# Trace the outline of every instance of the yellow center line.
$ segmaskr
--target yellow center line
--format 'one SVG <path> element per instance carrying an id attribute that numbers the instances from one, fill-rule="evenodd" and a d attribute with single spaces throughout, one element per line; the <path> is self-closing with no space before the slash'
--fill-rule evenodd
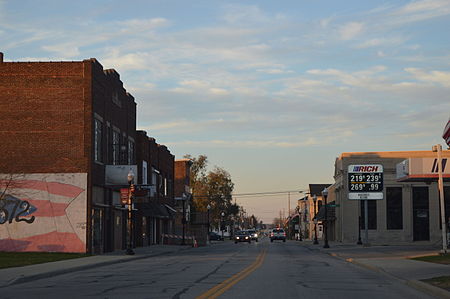
<path id="1" fill-rule="evenodd" d="M 217 285 L 196 298 L 197 299 L 216 298 L 222 294 L 229 289 L 238 282 L 242 280 L 262 265 L 266 254 L 266 250 L 264 248 L 258 256 L 254 263 L 240 272 L 236 274 Z"/>

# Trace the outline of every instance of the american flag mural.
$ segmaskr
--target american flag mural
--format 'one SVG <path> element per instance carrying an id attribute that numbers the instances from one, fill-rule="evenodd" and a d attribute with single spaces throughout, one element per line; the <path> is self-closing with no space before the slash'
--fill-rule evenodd
<path id="1" fill-rule="evenodd" d="M 0 200 L 0 251 L 31 251 L 54 252 L 86 252 L 86 221 L 87 197 L 86 193 L 87 179 L 87 174 L 73 173 L 75 174 L 40 174 L 18 175 L 2 175 L 0 181 L 0 194 L 4 193 Z"/>

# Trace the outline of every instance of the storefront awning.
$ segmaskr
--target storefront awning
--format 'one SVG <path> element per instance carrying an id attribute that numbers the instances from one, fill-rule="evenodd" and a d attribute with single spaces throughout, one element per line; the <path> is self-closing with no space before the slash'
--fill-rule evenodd
<path id="1" fill-rule="evenodd" d="M 159 218 L 169 219 L 174 218 L 175 214 L 171 211 L 169 212 L 168 208 L 164 205 L 151 202 L 146 202 L 148 203 L 136 203 L 135 206 L 138 211 L 144 216 L 150 217 Z"/>

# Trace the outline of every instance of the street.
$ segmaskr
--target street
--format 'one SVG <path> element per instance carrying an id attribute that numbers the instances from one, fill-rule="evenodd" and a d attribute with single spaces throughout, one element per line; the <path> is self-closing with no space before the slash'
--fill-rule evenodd
<path id="1" fill-rule="evenodd" d="M 432 298 L 397 281 L 310 248 L 303 246 L 301 242 L 292 241 L 271 243 L 266 238 L 257 242 L 235 244 L 229 241 L 214 243 L 210 246 L 186 250 L 163 256 L 153 257 L 76 272 L 14 285 L 0 289 L 0 298 L 214 298 L 219 296 L 223 298 L 396 298 Z"/>

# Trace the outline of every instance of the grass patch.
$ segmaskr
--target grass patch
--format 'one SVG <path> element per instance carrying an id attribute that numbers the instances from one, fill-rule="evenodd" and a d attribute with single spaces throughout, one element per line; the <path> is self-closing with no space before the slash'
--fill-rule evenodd
<path id="1" fill-rule="evenodd" d="M 446 254 L 442 255 L 426 256 L 413 258 L 411 259 L 415 260 L 429 262 L 442 264 L 449 265 L 450 265 L 450 254 Z"/>
<path id="2" fill-rule="evenodd" d="M 440 276 L 442 277 L 437 277 L 429 279 L 423 280 L 422 281 L 430 284 L 434 286 L 442 288 L 448 291 L 450 291 L 450 276 Z"/>
<path id="3" fill-rule="evenodd" d="M 86 257 L 90 254 L 74 253 L 60 253 L 38 252 L 0 252 L 0 269 L 4 268 L 17 267 L 36 264 L 51 262 L 70 259 Z"/>

